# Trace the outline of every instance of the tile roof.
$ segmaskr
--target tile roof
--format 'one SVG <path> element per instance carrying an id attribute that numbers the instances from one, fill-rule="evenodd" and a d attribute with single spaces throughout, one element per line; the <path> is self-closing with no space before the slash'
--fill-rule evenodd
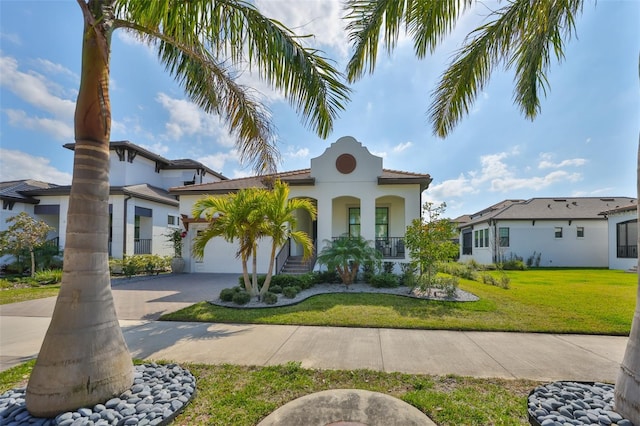
<path id="1" fill-rule="evenodd" d="M 124 148 L 134 151 L 148 159 L 156 162 L 161 165 L 160 169 L 201 169 L 223 180 L 229 179 L 228 178 L 197 161 L 190 159 L 184 159 L 170 160 L 165 158 L 127 140 L 122 141 L 110 141 L 110 150 L 114 150 Z M 73 151 L 75 148 L 75 143 L 67 143 L 62 146 Z"/>
<path id="2" fill-rule="evenodd" d="M 602 219 L 602 212 L 628 205 L 637 201 L 633 198 L 627 197 L 555 197 L 551 198 L 534 198 L 527 200 L 506 200 L 470 216 L 472 220 L 460 226 L 466 226 L 487 221 L 492 218 L 499 220 L 564 219 Z"/>
<path id="3" fill-rule="evenodd" d="M 224 181 L 184 186 L 169 188 L 170 193 L 226 193 L 248 188 L 267 188 L 266 183 L 273 179 L 279 179 L 290 185 L 306 185 L 313 186 L 316 179 L 311 177 L 311 168 L 297 170 L 284 172 L 262 176 L 256 176 L 225 180 Z M 378 184 L 420 183 L 426 188 L 431 181 L 430 175 L 383 169 L 383 173 L 378 179 Z"/>
<path id="4" fill-rule="evenodd" d="M 34 190 L 53 188 L 57 187 L 57 185 L 35 180 L 28 179 L 24 180 L 20 180 L 0 182 L 0 198 L 5 199 L 12 199 L 18 201 L 36 204 L 40 201 L 33 198 L 28 192 Z"/>

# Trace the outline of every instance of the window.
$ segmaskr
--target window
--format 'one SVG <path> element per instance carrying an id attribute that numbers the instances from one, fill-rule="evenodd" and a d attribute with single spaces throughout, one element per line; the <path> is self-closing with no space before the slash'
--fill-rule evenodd
<path id="1" fill-rule="evenodd" d="M 134 221 L 134 238 L 135 240 L 139 240 L 140 238 L 140 216 L 136 215 Z"/>
<path id="2" fill-rule="evenodd" d="M 475 231 L 474 235 L 475 239 L 475 247 L 489 247 L 489 229 L 483 229 Z"/>
<path id="3" fill-rule="evenodd" d="M 348 233 L 350 237 L 355 237 L 360 236 L 360 224 L 361 226 L 360 217 L 360 208 L 349 208 L 349 228 Z"/>
<path id="4" fill-rule="evenodd" d="M 509 228 L 507 227 L 500 227 L 499 230 L 499 246 L 502 247 L 509 247 L 509 242 L 510 244 L 509 237 Z"/>
<path id="5" fill-rule="evenodd" d="M 561 227 L 555 227 L 555 238 L 562 238 L 563 236 L 563 228 Z"/>
<path id="6" fill-rule="evenodd" d="M 577 234 L 577 238 L 583 238 L 584 236 L 584 227 L 577 227 L 577 231 L 576 229 Z"/>
<path id="7" fill-rule="evenodd" d="M 376 238 L 388 238 L 389 217 L 388 212 L 388 207 L 376 207 L 375 216 L 375 228 Z"/>
<path id="8" fill-rule="evenodd" d="M 168 215 L 168 225 L 177 225 L 176 216 L 170 215 Z"/>
<path id="9" fill-rule="evenodd" d="M 473 236 L 470 230 L 468 231 L 464 231 L 462 235 L 462 254 L 465 255 L 471 255 L 472 253 L 472 238 Z"/>
<path id="10" fill-rule="evenodd" d="M 637 219 L 619 223 L 617 225 L 617 258 L 637 258 L 637 238 L 638 234 L 637 223 Z"/>

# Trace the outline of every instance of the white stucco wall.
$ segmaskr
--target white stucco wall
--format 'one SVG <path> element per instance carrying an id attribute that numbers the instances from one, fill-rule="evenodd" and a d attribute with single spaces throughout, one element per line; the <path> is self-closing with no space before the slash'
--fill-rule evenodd
<path id="1" fill-rule="evenodd" d="M 540 267 L 607 267 L 609 260 L 609 249 L 608 228 L 606 220 L 602 219 L 592 220 L 574 220 L 570 222 L 566 220 L 536 220 L 534 225 L 533 220 L 521 220 L 497 221 L 496 225 L 489 227 L 486 223 L 475 226 L 473 232 L 477 230 L 490 228 L 490 243 L 489 247 L 480 248 L 473 245 L 473 254 L 461 256 L 460 261 L 466 261 L 473 259 L 482 264 L 492 263 L 496 243 L 494 231 L 501 227 L 509 227 L 509 247 L 500 247 L 498 253 L 504 258 L 509 259 L 512 255 L 522 257 L 524 262 L 535 253 L 541 253 L 540 262 Z M 563 238 L 555 238 L 555 227 L 563 227 Z M 584 227 L 584 237 L 577 237 L 577 227 Z"/>
<path id="2" fill-rule="evenodd" d="M 145 183 L 157 187 L 163 187 L 163 183 L 161 174 L 155 171 L 155 162 L 139 155 L 135 157 L 132 163 L 126 161 L 120 161 L 117 155 L 112 151 L 110 157 L 110 186 L 124 186 Z"/>
<path id="3" fill-rule="evenodd" d="M 625 222 L 637 219 L 637 211 L 628 211 L 626 212 L 616 213 L 608 215 L 608 243 L 609 247 L 608 251 L 609 269 L 624 270 L 632 269 L 638 265 L 638 258 L 619 258 L 617 255 L 617 223 Z"/>

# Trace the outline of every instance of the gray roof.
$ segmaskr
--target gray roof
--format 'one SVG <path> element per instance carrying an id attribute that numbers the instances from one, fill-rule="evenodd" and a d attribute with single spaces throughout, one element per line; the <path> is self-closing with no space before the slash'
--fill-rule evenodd
<path id="1" fill-rule="evenodd" d="M 110 150 L 114 151 L 118 149 L 125 149 L 130 150 L 148 159 L 156 162 L 160 169 L 182 169 L 195 170 L 193 169 L 203 170 L 210 174 L 215 176 L 220 179 L 225 180 L 229 178 L 211 169 L 198 161 L 190 159 L 185 159 L 169 160 L 129 141 L 110 141 Z M 75 148 L 75 143 L 68 143 L 62 146 L 73 151 Z"/>
<path id="2" fill-rule="evenodd" d="M 218 194 L 234 192 L 241 189 L 252 188 L 267 188 L 267 184 L 273 180 L 278 179 L 292 186 L 308 185 L 312 187 L 315 183 L 315 178 L 311 178 L 311 168 L 303 169 L 261 176 L 256 176 L 227 180 L 216 182 L 169 188 L 170 192 L 176 194 L 192 193 L 193 194 Z M 421 191 L 427 188 L 432 179 L 429 174 L 420 174 L 393 170 L 383 169 L 383 173 L 378 179 L 378 184 L 382 185 L 393 184 L 405 184 L 410 183 L 420 184 Z"/>
<path id="3" fill-rule="evenodd" d="M 548 220 L 565 219 L 569 220 L 586 219 L 602 219 L 602 212 L 629 205 L 636 202 L 636 199 L 628 197 L 555 197 L 551 198 L 534 198 L 527 200 L 506 200 L 480 212 L 470 215 L 471 220 L 461 226 L 467 226 L 488 221 L 489 219 L 504 220 Z"/>
<path id="4" fill-rule="evenodd" d="M 110 187 L 110 195 L 118 195 L 122 194 L 127 195 L 131 195 L 133 197 L 178 207 L 179 203 L 175 196 L 172 195 L 167 191 L 161 188 L 155 187 L 148 184 L 139 184 L 135 185 L 115 187 L 115 186 Z M 65 195 L 69 195 L 71 190 L 71 186 L 58 186 L 50 188 L 33 189 L 28 192 L 29 195 L 38 196 Z"/>
<path id="5" fill-rule="evenodd" d="M 28 191 L 52 188 L 58 187 L 57 185 L 35 180 L 27 179 L 25 180 L 20 180 L 0 182 L 0 198 L 7 200 L 13 200 L 26 203 L 36 204 L 40 201 L 32 197 Z"/>

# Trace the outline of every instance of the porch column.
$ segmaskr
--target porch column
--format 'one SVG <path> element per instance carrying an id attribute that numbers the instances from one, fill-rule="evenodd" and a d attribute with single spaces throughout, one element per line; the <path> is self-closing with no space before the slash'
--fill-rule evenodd
<path id="1" fill-rule="evenodd" d="M 325 240 L 331 241 L 332 237 L 332 210 L 333 200 L 325 197 L 317 199 L 317 245 L 318 251 L 321 251 L 326 243 Z"/>
<path id="2" fill-rule="evenodd" d="M 376 201 L 375 196 L 369 195 L 371 194 L 367 194 L 362 196 L 360 200 L 361 216 L 361 234 L 364 239 L 367 240 L 375 241 L 375 206 Z"/>

